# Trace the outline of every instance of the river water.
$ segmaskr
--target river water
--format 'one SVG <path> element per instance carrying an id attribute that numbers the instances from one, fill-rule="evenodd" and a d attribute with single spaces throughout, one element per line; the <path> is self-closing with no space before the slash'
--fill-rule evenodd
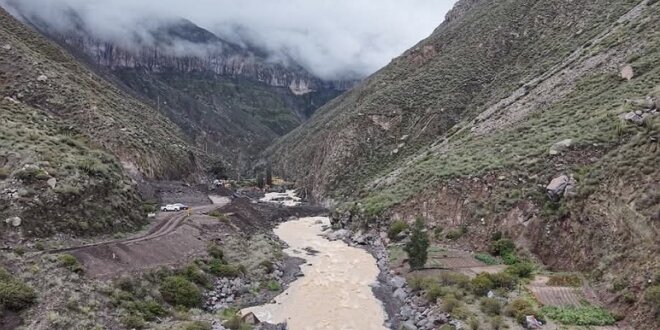
<path id="1" fill-rule="evenodd" d="M 331 329 L 354 330 L 387 329 L 384 325 L 386 317 L 382 304 L 372 293 L 371 286 L 376 283 L 379 270 L 373 257 L 363 249 L 352 247 L 341 241 L 331 241 L 321 236 L 323 225 L 329 225 L 329 219 L 325 217 L 310 217 L 291 221 L 280 224 L 274 231 L 290 247 L 284 251 L 289 255 L 303 258 L 307 261 L 301 268 L 304 276 L 293 282 L 288 289 L 274 299 L 276 303 L 253 307 L 242 310 L 243 315 L 252 312 L 262 321 L 273 323 L 287 323 L 289 328 L 293 330 Z M 318 251 L 311 254 L 307 251 Z"/>

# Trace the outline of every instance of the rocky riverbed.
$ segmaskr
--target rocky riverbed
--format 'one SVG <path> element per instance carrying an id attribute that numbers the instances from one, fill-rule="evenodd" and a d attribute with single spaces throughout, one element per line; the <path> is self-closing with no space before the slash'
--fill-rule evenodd
<path id="1" fill-rule="evenodd" d="M 372 289 L 374 294 L 382 303 L 388 317 L 386 326 L 391 329 L 426 330 L 435 329 L 444 324 L 452 324 L 458 329 L 464 329 L 463 323 L 458 320 L 452 320 L 449 314 L 430 306 L 425 297 L 420 296 L 418 292 L 413 292 L 408 286 L 405 278 L 397 275 L 390 268 L 387 250 L 380 233 L 374 229 L 368 233 L 358 232 L 353 233 L 344 229 L 326 232 L 325 236 L 332 240 L 341 240 L 353 246 L 360 247 L 368 251 L 376 259 L 376 263 L 379 269 L 378 282 Z"/>

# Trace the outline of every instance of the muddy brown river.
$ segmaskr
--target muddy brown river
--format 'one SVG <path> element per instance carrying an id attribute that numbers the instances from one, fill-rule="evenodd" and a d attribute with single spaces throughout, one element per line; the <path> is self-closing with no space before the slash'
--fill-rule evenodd
<path id="1" fill-rule="evenodd" d="M 275 298 L 275 303 L 243 309 L 242 314 L 252 312 L 262 321 L 273 323 L 286 323 L 291 330 L 323 329 L 359 330 L 374 329 L 385 329 L 386 315 L 381 302 L 373 295 L 371 285 L 376 283 L 379 271 L 374 258 L 365 250 L 352 247 L 341 241 L 331 241 L 321 236 L 323 225 L 329 225 L 329 219 L 325 217 L 310 217 L 282 223 L 274 231 L 289 247 L 285 252 L 290 255 L 303 258 L 308 262 L 300 267 L 305 275 L 293 282 L 288 289 Z M 311 255 L 305 250 L 310 248 L 318 252 Z"/>

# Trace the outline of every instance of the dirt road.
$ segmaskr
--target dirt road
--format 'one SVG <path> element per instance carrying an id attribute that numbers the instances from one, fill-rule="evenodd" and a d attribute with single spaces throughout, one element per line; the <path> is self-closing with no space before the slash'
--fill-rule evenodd
<path id="1" fill-rule="evenodd" d="M 155 223 L 148 232 L 124 239 L 94 243 L 88 245 L 52 251 L 57 253 L 68 252 L 75 256 L 85 268 L 85 273 L 89 276 L 100 278 L 111 277 L 124 273 L 159 267 L 179 263 L 184 263 L 192 257 L 203 255 L 206 250 L 206 242 L 201 239 L 200 229 L 193 224 L 212 221 L 209 216 L 205 214 L 214 209 L 218 209 L 230 204 L 231 200 L 223 197 L 213 199 L 218 203 L 193 207 L 188 210 L 176 212 L 159 214 Z"/>

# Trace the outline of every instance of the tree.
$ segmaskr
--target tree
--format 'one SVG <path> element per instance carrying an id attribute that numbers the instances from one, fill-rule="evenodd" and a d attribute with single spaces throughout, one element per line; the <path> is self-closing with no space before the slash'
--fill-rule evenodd
<path id="1" fill-rule="evenodd" d="M 257 186 L 261 189 L 263 189 L 265 186 L 265 182 L 263 174 L 260 171 L 257 175 Z"/>
<path id="2" fill-rule="evenodd" d="M 423 268 L 427 260 L 427 252 L 429 245 L 429 241 L 428 234 L 425 229 L 424 219 L 418 217 L 414 223 L 410 242 L 408 242 L 404 249 L 408 256 L 411 269 L 419 269 Z"/>
<path id="3" fill-rule="evenodd" d="M 266 185 L 271 186 L 273 185 L 272 170 L 271 165 L 269 162 L 266 169 Z"/>

